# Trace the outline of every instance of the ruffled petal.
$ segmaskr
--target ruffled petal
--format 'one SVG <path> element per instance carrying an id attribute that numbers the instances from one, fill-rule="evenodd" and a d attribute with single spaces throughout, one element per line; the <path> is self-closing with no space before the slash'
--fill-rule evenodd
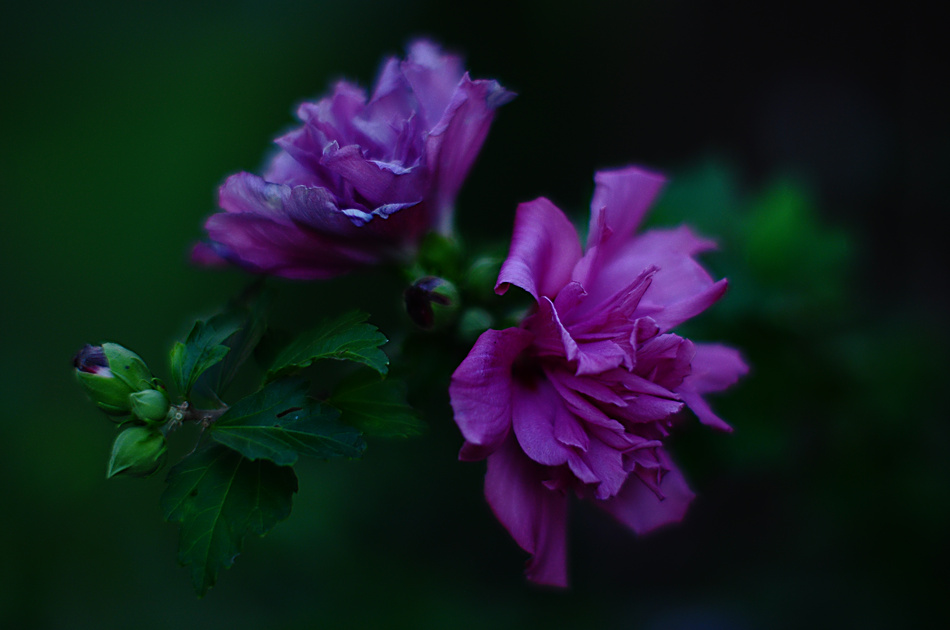
<path id="1" fill-rule="evenodd" d="M 532 295 L 537 301 L 542 296 L 554 297 L 570 280 L 572 270 L 582 254 L 576 230 L 564 214 L 548 200 L 542 197 L 530 202 L 523 203 L 518 206 L 510 251 L 501 268 L 495 290 L 499 294 L 503 294 L 510 284 L 520 287 Z"/>
<path id="2" fill-rule="evenodd" d="M 496 452 L 489 456 L 485 484 L 485 496 L 495 515 L 521 547 L 532 555 L 525 569 L 528 579 L 537 583 L 563 587 L 567 586 L 566 553 L 567 497 L 563 492 L 547 488 L 544 484 L 546 478 L 545 469 L 528 459 L 520 450 L 514 437 L 510 436 Z"/>
<path id="3" fill-rule="evenodd" d="M 426 140 L 426 151 L 429 169 L 433 175 L 433 209 L 437 214 L 431 217 L 433 224 L 443 231 L 447 231 L 452 205 L 485 140 L 497 108 L 514 98 L 514 94 L 505 90 L 496 81 L 484 80 L 472 81 L 465 73 L 441 117 L 429 133 Z"/>
<path id="4" fill-rule="evenodd" d="M 742 377 L 748 373 L 749 367 L 742 358 L 738 350 L 721 344 L 694 343 L 695 352 L 691 362 L 692 370 L 687 379 L 692 388 L 699 393 L 703 393 L 720 391 L 732 386 Z"/>
<path id="5" fill-rule="evenodd" d="M 528 387 L 515 382 L 512 390 L 511 413 L 512 426 L 520 447 L 529 458 L 538 463 L 548 466 L 557 466 L 567 462 L 571 451 L 556 437 L 555 430 L 556 425 L 562 427 L 572 420 L 571 415 L 553 386 L 545 380 L 539 380 Z"/>
<path id="6" fill-rule="evenodd" d="M 359 146 L 350 145 L 339 148 L 334 144 L 326 149 L 320 163 L 351 184 L 355 190 L 366 200 L 367 207 L 374 209 L 385 204 L 400 204 L 413 205 L 422 201 L 428 191 L 429 175 L 425 169 L 419 168 L 402 169 L 398 174 L 395 168 L 386 166 L 365 158 Z"/>
<path id="7" fill-rule="evenodd" d="M 458 56 L 444 54 L 438 46 L 431 42 L 423 40 L 419 40 L 410 44 L 408 58 L 400 64 L 400 69 L 407 82 L 411 85 L 414 94 L 420 105 L 423 114 L 430 127 L 435 125 L 441 118 L 449 104 L 464 73 L 461 60 Z"/>
<path id="8" fill-rule="evenodd" d="M 269 217 L 248 213 L 243 214 L 219 213 L 210 217 L 205 225 L 209 238 L 217 244 L 215 251 L 221 256 L 253 272 L 295 279 L 320 279 L 335 276 L 378 261 L 379 257 L 364 249 L 347 246 L 335 238 L 278 221 Z"/>
<path id="9" fill-rule="evenodd" d="M 688 486 L 681 473 L 662 449 L 657 449 L 662 467 L 667 471 L 662 476 L 659 488 L 663 498 L 659 498 L 636 474 L 630 476 L 617 496 L 599 503 L 605 510 L 638 534 L 643 534 L 667 524 L 679 522 L 684 517 L 690 503 L 695 496 Z"/>
<path id="10" fill-rule="evenodd" d="M 591 205 L 590 231 L 588 237 L 588 249 L 597 246 L 601 247 L 601 255 L 609 255 L 607 250 L 627 242 L 641 222 L 648 209 L 661 190 L 666 180 L 661 175 L 636 167 L 628 167 L 623 169 L 608 171 L 600 171 L 595 174 L 595 190 Z M 606 237 L 608 233 L 612 242 L 608 246 Z"/>
<path id="11" fill-rule="evenodd" d="M 511 426 L 512 404 L 512 365 L 520 353 L 530 344 L 532 337 L 530 333 L 521 329 L 512 328 L 500 331 L 488 330 L 479 337 L 469 354 L 452 375 L 449 391 L 455 421 L 467 443 L 464 459 L 474 459 L 479 453 L 483 456 L 497 448 L 508 433 Z"/>

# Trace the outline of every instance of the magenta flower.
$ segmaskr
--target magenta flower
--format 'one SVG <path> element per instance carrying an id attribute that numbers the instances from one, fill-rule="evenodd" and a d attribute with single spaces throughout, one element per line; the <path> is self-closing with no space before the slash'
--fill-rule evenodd
<path id="1" fill-rule="evenodd" d="M 485 493 L 492 510 L 522 548 L 532 554 L 526 572 L 529 580 L 564 587 L 567 583 L 565 533 L 568 492 L 596 503 L 639 534 L 681 519 L 694 495 L 662 446 L 674 418 L 687 405 L 705 425 L 731 430 L 707 405 L 702 394 L 726 389 L 748 370 L 736 350 L 719 345 L 693 343 L 669 331 L 704 310 L 724 294 L 726 280 L 715 282 L 692 257 L 714 246 L 687 229 L 653 230 L 634 237 L 634 232 L 663 183 L 662 177 L 634 168 L 597 173 L 587 250 L 584 254 L 575 229 L 563 213 L 544 197 L 518 206 L 510 254 L 500 270 L 496 292 L 503 294 L 511 283 L 533 295 L 538 306 L 517 328 L 485 331 L 453 375 L 450 390 L 455 419 L 465 439 L 460 460 L 488 459 Z"/>
<path id="2" fill-rule="evenodd" d="M 457 57 L 443 54 L 436 45 L 421 40 L 410 45 L 408 60 L 387 60 L 369 101 L 361 88 L 341 80 L 331 95 L 315 103 L 304 102 L 296 112 L 304 125 L 275 140 L 280 148 L 262 177 L 244 172 L 229 177 L 219 190 L 219 206 L 225 211 L 210 216 L 205 225 L 211 243 L 196 246 L 192 260 L 202 264 L 234 263 L 254 272 L 300 279 L 314 279 L 335 276 L 362 266 L 403 258 L 428 230 L 450 231 L 454 200 L 484 141 L 497 108 L 515 96 L 491 80 L 471 80 Z"/>

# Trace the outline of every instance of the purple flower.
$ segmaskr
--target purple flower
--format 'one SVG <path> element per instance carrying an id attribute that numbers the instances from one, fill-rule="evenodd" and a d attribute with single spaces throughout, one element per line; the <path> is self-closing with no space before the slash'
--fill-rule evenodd
<path id="1" fill-rule="evenodd" d="M 460 460 L 488 459 L 484 493 L 493 511 L 521 547 L 532 554 L 525 573 L 534 582 L 562 586 L 567 584 L 565 532 L 568 491 L 596 503 L 639 534 L 681 519 L 694 495 L 662 446 L 674 418 L 687 405 L 705 425 L 731 430 L 705 403 L 703 394 L 726 389 L 748 371 L 737 351 L 721 345 L 694 343 L 669 331 L 704 310 L 724 294 L 726 280 L 715 282 L 692 257 L 714 246 L 685 227 L 669 230 L 654 230 L 635 236 L 634 232 L 663 183 L 663 178 L 636 168 L 597 173 L 586 254 L 570 221 L 544 197 L 518 206 L 510 254 L 500 270 L 496 292 L 502 294 L 512 283 L 532 294 L 538 305 L 518 328 L 485 331 L 453 375 L 450 390 L 455 419 L 465 439 Z"/>
<path id="2" fill-rule="evenodd" d="M 234 263 L 254 272 L 300 279 L 315 279 L 336 276 L 362 266 L 403 258 L 428 230 L 450 231 L 454 200 L 484 141 L 497 107 L 514 97 L 493 80 L 471 80 L 457 57 L 444 54 L 431 42 L 417 41 L 410 46 L 407 60 L 389 59 L 384 65 L 371 98 L 353 84 L 341 80 L 331 95 L 315 103 L 305 102 L 297 109 L 302 126 L 275 140 L 279 148 L 262 177 L 244 172 L 230 176 L 219 190 L 219 206 L 225 211 L 210 216 L 205 225 L 211 243 L 197 245 L 192 260 L 202 264 Z"/>

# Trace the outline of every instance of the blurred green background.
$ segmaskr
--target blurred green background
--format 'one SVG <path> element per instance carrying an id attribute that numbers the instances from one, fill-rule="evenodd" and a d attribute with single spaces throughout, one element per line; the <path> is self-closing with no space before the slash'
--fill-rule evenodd
<path id="1" fill-rule="evenodd" d="M 939 392 L 945 381 L 947 290 L 943 191 L 949 151 L 946 108 L 934 92 L 946 72 L 935 60 L 939 22 L 916 2 L 876 11 L 848 3 L 586 2 L 495 1 L 458 5 L 428 0 L 131 3 L 99 1 L 8 3 L 0 10 L 0 231 L 2 358 L 0 624 L 3 628 L 595 627 L 630 628 L 919 627 L 947 621 L 950 497 L 949 431 Z M 743 348 L 754 370 L 742 385 L 713 403 L 736 430 L 724 436 L 686 420 L 670 446 L 699 494 L 683 525 L 638 540 L 590 505 L 575 503 L 571 523 L 572 590 L 556 593 L 523 582 L 524 555 L 494 520 L 481 496 L 483 465 L 455 462 L 461 439 L 452 423 L 445 390 L 451 367 L 433 369 L 413 400 L 427 411 L 428 434 L 406 442 L 373 442 L 362 463 L 302 463 L 294 514 L 265 539 L 255 539 L 204 600 L 195 599 L 187 571 L 176 567 L 176 528 L 160 520 L 161 479 L 104 481 L 112 429 L 73 382 L 69 359 L 83 343 L 114 340 L 135 349 L 163 376 L 168 345 L 243 286 L 242 275 L 190 269 L 185 258 L 226 174 L 258 168 L 272 138 L 293 123 L 293 106 L 343 76 L 369 86 L 382 59 L 424 34 L 465 55 L 473 77 L 495 78 L 521 95 L 503 109 L 459 201 L 458 227 L 470 245 L 508 238 L 515 204 L 544 194 L 584 223 L 595 169 L 639 162 L 674 178 L 650 222 L 665 225 L 687 221 L 722 244 L 706 261 L 715 274 L 732 280 L 728 296 L 686 331 L 698 339 L 722 339 Z M 372 274 L 321 285 L 284 285 L 285 319 L 303 325 L 352 304 L 395 311 L 400 292 Z"/>

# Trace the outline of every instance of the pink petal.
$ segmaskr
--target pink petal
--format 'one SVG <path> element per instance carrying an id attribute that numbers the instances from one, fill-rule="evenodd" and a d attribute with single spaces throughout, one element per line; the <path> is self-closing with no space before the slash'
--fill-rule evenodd
<path id="1" fill-rule="evenodd" d="M 522 548 L 533 555 L 527 565 L 526 572 L 528 579 L 538 583 L 563 587 L 567 586 L 566 552 L 567 498 L 562 492 L 549 489 L 543 483 L 546 477 L 544 468 L 534 463 L 521 452 L 514 437 L 510 436 L 496 452 L 489 456 L 485 484 L 485 496 L 497 518 Z"/>
<path id="2" fill-rule="evenodd" d="M 410 44 L 408 58 L 400 64 L 400 69 L 406 79 L 411 86 L 415 96 L 430 127 L 437 123 L 448 106 L 464 73 L 463 66 L 459 57 L 444 54 L 438 46 L 431 42 L 423 40 L 419 40 Z"/>
<path id="3" fill-rule="evenodd" d="M 667 471 L 662 477 L 659 489 L 663 496 L 662 501 L 636 474 L 630 476 L 618 495 L 599 504 L 607 511 L 638 534 L 643 534 L 667 524 L 681 521 L 695 495 L 689 488 L 681 473 L 662 449 L 658 449 L 660 460 L 663 466 Z"/>
<path id="4" fill-rule="evenodd" d="M 523 329 L 511 328 L 502 331 L 488 330 L 479 337 L 471 351 L 452 375 L 449 391 L 455 420 L 467 442 L 486 454 L 497 447 L 506 436 L 511 426 L 512 400 L 512 364 L 520 353 L 531 343 L 532 335 Z M 474 454 L 472 446 L 467 446 L 466 459 L 470 459 Z"/>
<path id="5" fill-rule="evenodd" d="M 588 248 L 605 245 L 606 230 L 610 232 L 611 248 L 628 241 L 642 220 L 647 211 L 665 183 L 665 178 L 657 174 L 635 167 L 629 167 L 624 169 L 596 172 L 595 177 L 596 186 L 591 205 L 590 231 L 588 238 Z"/>
<path id="6" fill-rule="evenodd" d="M 567 410 L 557 391 L 546 380 L 540 379 L 529 388 L 516 382 L 512 389 L 511 412 L 512 425 L 519 444 L 525 454 L 535 462 L 548 466 L 556 466 L 566 463 L 571 451 L 555 437 L 555 424 L 563 425 L 570 421 L 571 412 Z"/>
<path id="7" fill-rule="evenodd" d="M 554 297 L 570 281 L 572 269 L 581 256 L 581 249 L 576 231 L 565 215 L 548 200 L 542 197 L 519 205 L 516 214 L 513 238 L 509 254 L 501 268 L 495 290 L 499 294 L 503 294 L 510 284 L 520 287 L 539 300 L 541 296 Z"/>
<path id="8" fill-rule="evenodd" d="M 699 393 L 715 392 L 727 389 L 748 373 L 749 367 L 743 360 L 738 350 L 719 344 L 695 343 L 694 347 L 695 353 L 691 363 L 692 368 L 690 375 L 687 379 L 694 390 Z"/>
<path id="9" fill-rule="evenodd" d="M 451 205 L 474 162 L 487 136 L 496 109 L 513 98 L 514 94 L 505 90 L 494 80 L 471 80 L 465 73 L 440 119 L 430 131 L 426 140 L 426 151 L 429 168 L 434 178 L 433 207 L 437 215 L 432 217 L 432 223 L 444 232 L 448 227 L 447 223 L 451 215 Z"/>

